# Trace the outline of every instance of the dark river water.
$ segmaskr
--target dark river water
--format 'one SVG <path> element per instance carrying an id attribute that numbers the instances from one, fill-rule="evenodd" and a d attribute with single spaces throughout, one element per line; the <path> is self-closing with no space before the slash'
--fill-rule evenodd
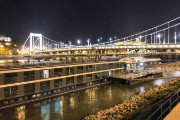
<path id="1" fill-rule="evenodd" d="M 86 115 L 89 115 L 95 113 L 99 110 L 110 107 L 116 104 L 121 103 L 125 100 L 130 98 L 133 96 L 146 91 L 147 90 L 156 86 L 160 85 L 165 82 L 172 80 L 173 79 L 157 79 L 159 80 L 149 81 L 147 82 L 134 85 L 122 85 L 118 83 L 114 83 L 108 84 L 101 86 L 88 89 L 79 91 L 69 94 L 64 95 L 54 98 L 34 103 L 30 103 L 20 106 L 8 109 L 4 109 L 3 111 L 0 111 L 0 120 L 79 120 L 83 119 Z"/>

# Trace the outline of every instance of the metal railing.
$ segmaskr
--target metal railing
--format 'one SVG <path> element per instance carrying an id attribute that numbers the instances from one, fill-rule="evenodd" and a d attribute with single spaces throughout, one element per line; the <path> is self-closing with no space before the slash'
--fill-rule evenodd
<path id="1" fill-rule="evenodd" d="M 145 120 L 163 120 L 164 116 L 165 118 L 167 114 L 170 113 L 171 110 L 176 106 L 180 99 L 180 90 L 173 95 L 167 100 L 158 108 L 157 107 L 156 111 L 155 111 Z"/>

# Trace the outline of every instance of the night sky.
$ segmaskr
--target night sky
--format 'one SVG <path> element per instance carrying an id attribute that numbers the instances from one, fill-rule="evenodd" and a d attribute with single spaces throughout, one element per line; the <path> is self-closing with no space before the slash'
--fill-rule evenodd
<path id="1" fill-rule="evenodd" d="M 81 39 L 86 45 L 86 39 L 91 38 L 91 41 L 96 41 L 98 37 L 103 37 L 103 41 L 107 41 L 109 37 L 117 36 L 118 38 L 127 36 L 136 33 L 163 23 L 180 16 L 180 0 L 0 0 L 0 33 L 18 38 L 23 42 L 25 41 L 28 36 L 30 32 L 37 33 L 41 33 L 45 36 L 58 41 L 62 41 L 66 43 L 70 40 L 74 43 L 77 39 Z"/>

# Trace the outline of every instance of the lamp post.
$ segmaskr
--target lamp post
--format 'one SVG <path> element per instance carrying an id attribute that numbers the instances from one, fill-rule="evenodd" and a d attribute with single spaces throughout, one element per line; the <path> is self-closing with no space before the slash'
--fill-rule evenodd
<path id="1" fill-rule="evenodd" d="M 100 37 L 100 41 L 102 41 L 102 39 L 104 38 Z"/>
<path id="2" fill-rule="evenodd" d="M 69 43 L 70 46 L 72 44 L 70 40 Z"/>
<path id="3" fill-rule="evenodd" d="M 110 36 L 109 41 L 111 45 L 112 38 Z"/>
<path id="4" fill-rule="evenodd" d="M 97 40 L 100 45 L 100 39 L 97 39 Z"/>
<path id="5" fill-rule="evenodd" d="M 102 37 L 101 37 L 97 39 L 98 44 L 100 45 L 101 40 L 102 42 Z"/>
<path id="6" fill-rule="evenodd" d="M 160 40 L 161 36 L 159 33 L 157 36 L 159 39 L 159 45 L 161 42 Z"/>
<path id="7" fill-rule="evenodd" d="M 139 36 L 140 40 L 141 43 L 141 40 L 142 36 Z"/>
<path id="8" fill-rule="evenodd" d="M 90 45 L 90 39 L 87 40 L 88 46 Z"/>
<path id="9" fill-rule="evenodd" d="M 77 40 L 77 45 L 78 43 L 80 47 L 81 41 L 80 40 Z"/>
<path id="10" fill-rule="evenodd" d="M 176 42 L 177 38 L 176 33 L 175 31 L 175 37 L 174 35 L 175 41 L 175 45 L 177 41 Z"/>

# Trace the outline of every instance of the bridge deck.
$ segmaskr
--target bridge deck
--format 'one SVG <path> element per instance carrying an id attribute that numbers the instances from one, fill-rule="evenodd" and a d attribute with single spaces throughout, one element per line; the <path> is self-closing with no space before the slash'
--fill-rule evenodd
<path id="1" fill-rule="evenodd" d="M 166 120 L 179 120 L 180 118 L 180 103 L 178 103 L 175 107 L 176 108 L 172 108 L 174 109 L 163 119 Z"/>

